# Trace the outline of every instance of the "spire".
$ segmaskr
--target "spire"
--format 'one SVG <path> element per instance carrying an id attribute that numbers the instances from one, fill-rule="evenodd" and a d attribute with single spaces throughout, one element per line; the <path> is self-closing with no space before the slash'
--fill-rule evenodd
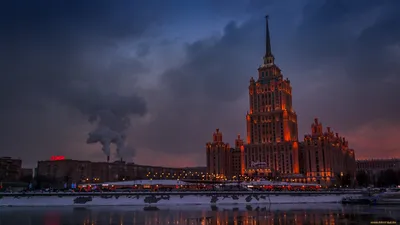
<path id="1" fill-rule="evenodd" d="M 267 15 L 265 16 L 266 20 L 266 50 L 264 58 L 264 64 L 269 65 L 275 64 L 274 63 L 274 57 L 272 53 L 270 37 L 269 26 L 268 22 L 269 18 L 269 16 Z"/>
<path id="2" fill-rule="evenodd" d="M 266 20 L 266 48 L 265 57 L 271 56 L 272 55 L 271 46 L 270 39 L 269 26 L 268 22 L 269 16 L 267 16 L 269 15 L 265 16 Z"/>

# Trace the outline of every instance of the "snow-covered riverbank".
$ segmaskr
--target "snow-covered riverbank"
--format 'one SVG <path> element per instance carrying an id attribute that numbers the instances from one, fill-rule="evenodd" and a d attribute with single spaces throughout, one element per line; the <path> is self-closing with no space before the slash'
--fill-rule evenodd
<path id="1" fill-rule="evenodd" d="M 275 194 L 268 193 L 256 194 L 247 193 L 239 194 L 232 194 L 228 193 L 224 194 L 216 194 L 192 195 L 184 194 L 186 195 L 157 194 L 153 194 L 131 195 L 127 194 L 123 195 L 114 195 L 110 194 L 96 195 L 84 194 L 79 196 L 67 195 L 53 195 L 41 196 L 37 195 L 21 196 L 4 195 L 0 197 L 0 206 L 71 206 L 75 205 L 94 206 L 149 206 L 172 205 L 206 205 L 241 204 L 283 204 L 316 203 L 337 203 L 341 201 L 343 197 L 356 196 L 361 195 L 356 193 L 334 194 L 303 194 L 303 195 L 287 193 Z"/>

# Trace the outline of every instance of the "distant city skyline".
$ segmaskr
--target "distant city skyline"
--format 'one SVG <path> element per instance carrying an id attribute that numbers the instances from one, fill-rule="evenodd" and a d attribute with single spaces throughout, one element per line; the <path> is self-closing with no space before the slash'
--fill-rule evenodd
<path id="1" fill-rule="evenodd" d="M 394 102 L 400 95 L 398 88 L 400 68 L 400 35 L 396 25 L 400 23 L 400 1 L 322 1 L 314 0 L 281 2 L 273 0 L 267 1 L 194 1 L 189 4 L 185 1 L 175 0 L 166 4 L 162 1 L 135 2 L 126 0 L 116 2 L 110 5 L 108 1 L 69 1 L 65 3 L 47 0 L 41 3 L 29 2 L 22 6 L 12 1 L 2 5 L 0 45 L 0 125 L 1 156 L 21 158 L 25 167 L 34 167 L 37 161 L 59 155 L 78 160 L 106 161 L 100 144 L 86 145 L 87 134 L 97 128 L 87 120 L 97 110 L 109 109 L 131 119 L 130 125 L 126 130 L 126 139 L 129 149 L 122 154 L 126 160 L 144 164 L 166 166 L 205 166 L 204 143 L 210 141 L 210 132 L 219 127 L 224 133 L 224 141 L 233 142 L 238 134 L 246 137 L 246 122 L 244 118 L 249 108 L 248 85 L 249 79 L 263 62 L 260 56 L 264 55 L 264 15 L 269 14 L 273 53 L 284 77 L 289 77 L 293 88 L 293 105 L 298 116 L 298 139 L 308 133 L 315 117 L 345 137 L 356 152 L 356 159 L 400 157 L 396 136 L 400 129 L 399 108 Z M 112 145 L 112 155 L 116 151 Z"/>

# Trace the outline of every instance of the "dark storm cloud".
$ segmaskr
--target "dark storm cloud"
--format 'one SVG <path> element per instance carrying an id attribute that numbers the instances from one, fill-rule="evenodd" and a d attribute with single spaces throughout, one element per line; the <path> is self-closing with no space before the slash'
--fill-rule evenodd
<path id="1" fill-rule="evenodd" d="M 137 4 L 132 1 L 122 1 L 116 4 L 106 1 L 11 1 L 1 6 L 0 21 L 0 105 L 2 113 L 0 139 L 6 154 L 18 156 L 31 154 L 26 150 L 37 152 L 33 157 L 47 157 L 55 151 L 64 153 L 75 150 L 70 149 L 71 136 L 74 132 L 70 126 L 71 115 L 66 115 L 60 110 L 66 110 L 62 105 L 78 110 L 89 118 L 102 117 L 99 125 L 106 125 L 111 128 L 119 123 L 109 121 L 98 112 L 107 110 L 122 121 L 129 120 L 129 115 L 144 115 L 147 109 L 145 100 L 133 91 L 128 95 L 120 95 L 118 88 L 125 78 L 148 70 L 138 59 L 118 53 L 119 42 L 129 39 L 133 41 L 146 35 L 147 29 L 158 22 L 159 17 L 149 18 L 148 11 L 161 12 L 160 8 Z M 90 130 L 80 131 L 83 142 Z M 90 124 L 86 118 L 80 122 Z M 26 141 L 18 142 L 22 138 Z M 132 89 L 136 88 L 132 83 Z M 52 111 L 50 117 L 48 111 Z"/>
<path id="2" fill-rule="evenodd" d="M 282 67 L 285 76 L 291 79 L 294 90 L 295 106 L 300 118 L 300 140 L 305 132 L 309 132 L 309 125 L 315 117 L 320 117 L 325 125 L 334 127 L 340 133 L 348 134 L 352 131 L 362 134 L 361 127 L 369 126 L 369 122 L 380 118 L 392 119 L 397 111 L 387 112 L 393 107 L 393 99 L 387 96 L 399 96 L 396 89 L 397 83 L 384 83 L 382 71 L 387 71 L 388 75 L 398 74 L 398 63 L 389 57 L 394 55 L 394 49 L 387 51 L 390 46 L 395 46 L 398 30 L 390 26 L 396 24 L 398 4 L 394 1 L 310 1 L 303 10 L 302 20 L 296 31 L 288 30 L 293 24 L 289 12 L 271 13 L 272 45 L 278 64 Z M 181 66 L 165 72 L 161 79 L 165 89 L 163 93 L 170 93 L 172 97 L 159 97 L 163 103 L 155 107 L 158 113 L 154 115 L 140 138 L 147 144 L 152 137 L 161 140 L 147 145 L 149 148 L 172 152 L 197 152 L 201 155 L 204 143 L 210 139 L 213 130 L 219 126 L 224 134 L 225 140 L 231 143 L 235 133 L 243 133 L 245 113 L 248 107 L 246 95 L 248 81 L 251 76 L 256 76 L 256 69 L 263 55 L 264 21 L 260 19 L 248 21 L 241 25 L 231 22 L 225 27 L 223 36 L 200 40 L 187 46 L 185 63 Z M 368 77 L 375 74 L 382 79 L 378 82 L 370 82 Z M 379 67 L 381 72 L 372 72 Z"/>
<path id="3" fill-rule="evenodd" d="M 306 57 L 314 57 L 311 59 L 316 59 L 321 63 L 321 59 L 330 60 L 335 57 L 342 57 L 350 53 L 355 44 L 362 43 L 356 40 L 360 37 L 360 32 L 362 32 L 371 25 L 376 19 L 377 15 L 380 15 L 380 20 L 383 17 L 389 17 L 388 10 L 392 10 L 398 6 L 398 2 L 390 0 L 386 1 L 367 1 L 357 0 L 353 1 L 331 0 L 322 1 L 312 0 L 303 8 L 303 19 L 302 23 L 298 28 L 298 33 L 295 37 L 295 41 L 292 46 L 300 51 L 299 53 Z M 377 33 L 375 39 L 382 41 L 382 37 Z M 386 32 L 392 32 L 387 29 L 382 27 Z M 393 10 L 390 14 L 396 13 Z"/>
<path id="4" fill-rule="evenodd" d="M 398 51 L 397 47 L 400 43 L 400 33 L 398 27 L 400 16 L 398 12 L 400 5 L 398 1 L 313 1 L 305 7 L 303 20 L 294 38 L 293 45 L 295 50 L 294 54 L 301 55 L 303 60 L 297 62 L 302 63 L 302 70 L 329 67 L 324 76 L 331 82 L 329 88 L 324 87 L 320 95 L 311 97 L 314 102 L 324 102 L 319 106 L 320 114 L 329 116 L 329 121 L 346 129 L 351 129 L 369 121 L 379 119 L 397 119 L 396 111 L 400 109 L 397 105 L 393 105 L 392 99 L 400 95 L 397 86 L 399 79 L 400 68 Z"/>
<path id="5" fill-rule="evenodd" d="M 247 10 L 251 12 L 257 11 L 258 12 L 266 13 L 270 13 L 272 12 L 267 12 L 266 7 L 271 5 L 277 2 L 276 0 L 249 0 L 247 7 Z"/>
<path id="6" fill-rule="evenodd" d="M 362 134 L 370 130 L 367 122 L 380 118 L 386 120 L 396 117 L 397 107 L 393 100 L 399 96 L 397 88 L 399 65 L 398 7 L 398 1 L 309 1 L 305 8 L 280 11 L 287 2 L 279 1 L 247 1 L 236 4 L 229 1 L 99 1 L 13 1 L 0 7 L 0 118 L 1 126 L 0 140 L 4 145 L 4 154 L 27 157 L 33 160 L 46 158 L 52 152 L 67 152 L 72 148 L 70 157 L 87 159 L 84 153 L 77 154 L 85 143 L 87 133 L 91 128 L 86 118 L 101 109 L 107 108 L 120 115 L 145 115 L 129 133 L 135 142 L 129 140 L 127 157 L 150 150 L 166 157 L 170 154 L 184 158 L 185 154 L 198 153 L 199 158 L 192 160 L 204 165 L 204 146 L 216 128 L 220 128 L 224 134 L 224 140 L 233 143 L 234 136 L 239 132 L 245 137 L 245 115 L 248 108 L 247 86 L 250 78 L 256 76 L 264 52 L 264 21 L 263 16 L 267 13 L 271 15 L 272 48 L 278 64 L 292 81 L 296 109 L 300 120 L 300 140 L 315 116 L 319 116 L 325 124 L 344 132 Z M 139 87 L 146 101 L 135 90 L 139 84 L 133 83 L 128 94 L 121 95 L 119 91 L 121 84 L 141 74 L 149 75 L 150 68 L 143 62 L 142 57 L 149 58 L 157 46 L 143 38 L 162 36 L 163 27 L 184 21 L 189 30 L 176 30 L 176 35 L 167 34 L 177 46 L 184 38 L 185 32 L 193 31 L 190 21 L 203 18 L 240 18 L 244 15 L 256 18 L 243 23 L 231 22 L 225 26 L 222 35 L 201 39 L 185 45 L 185 58 L 179 65 L 162 72 L 158 88 Z M 124 48 L 126 42 L 138 44 L 134 49 Z M 295 29 L 301 13 L 302 23 Z M 163 53 L 170 59 L 176 56 Z M 299 15 L 293 15 L 297 10 Z"/>
<path id="7" fill-rule="evenodd" d="M 316 83 L 317 79 L 320 86 L 303 99 L 297 99 L 301 104 L 297 107 L 301 121 L 311 123 L 314 116 L 321 117 L 325 125 L 334 127 L 341 133 L 348 136 L 351 145 L 356 148 L 358 157 L 391 157 L 400 156 L 393 153 L 394 132 L 399 130 L 400 122 L 397 113 L 400 108 L 394 99 L 400 98 L 400 93 L 398 88 L 400 72 L 400 33 L 398 27 L 400 20 L 400 2 L 395 0 L 381 1 L 339 1 L 327 0 L 325 1 L 312 1 L 303 9 L 303 20 L 292 40 L 293 50 L 290 55 L 295 59 L 301 57 L 301 60 L 293 60 L 293 64 L 297 65 L 304 79 Z M 385 133 L 388 137 L 382 138 L 378 135 Z M 376 155 L 378 151 L 381 156 Z"/>
<path id="8" fill-rule="evenodd" d="M 232 22 L 225 27 L 224 36 L 220 39 L 211 39 L 199 41 L 187 46 L 186 51 L 188 61 L 185 65 L 178 69 L 174 69 L 166 72 L 162 78 L 165 83 L 170 86 L 173 93 L 176 97 L 184 96 L 190 98 L 202 95 L 209 100 L 221 101 L 222 102 L 235 100 L 242 94 L 245 89 L 243 85 L 249 79 L 244 76 L 248 70 L 246 67 L 238 68 L 232 65 L 232 62 L 242 61 L 245 64 L 252 63 L 246 55 L 234 54 L 241 51 L 247 51 L 245 46 L 237 43 L 246 43 L 246 36 L 237 33 L 239 30 L 236 23 Z"/>
<path id="9" fill-rule="evenodd" d="M 148 106 L 157 112 L 148 124 L 140 128 L 141 132 L 137 132 L 141 146 L 160 151 L 168 152 L 173 154 L 180 153 L 197 153 L 203 156 L 204 143 L 209 141 L 215 128 L 219 127 L 225 135 L 225 140 L 233 143 L 231 139 L 238 133 L 243 133 L 247 103 L 241 107 L 237 104 L 247 91 L 247 84 L 262 61 L 263 49 L 264 32 L 263 28 L 264 21 L 262 17 L 255 21 L 252 20 L 240 25 L 235 22 L 231 22 L 225 26 L 222 36 L 200 40 L 186 46 L 186 59 L 182 66 L 171 69 L 163 73 L 161 79 L 162 87 L 157 94 L 153 94 L 158 104 L 154 106 Z M 196 159 L 199 164 L 204 164 L 203 157 Z"/>
<path id="10" fill-rule="evenodd" d="M 157 14 L 159 7 L 135 3 L 131 1 L 121 1 L 117 4 L 101 0 L 99 1 L 17 1 L 9 2 L 2 6 L 1 21 L 1 62 L 2 73 L 1 80 L 3 101 L 0 102 L 2 106 L 15 102 L 12 98 L 17 97 L 19 101 L 23 101 L 27 94 L 58 99 L 75 106 L 84 112 L 95 109 L 104 105 L 108 107 L 118 107 L 116 104 L 129 102 L 126 96 L 122 101 L 115 93 L 115 86 L 124 74 L 145 71 L 144 66 L 135 58 L 120 57 L 116 55 L 118 40 L 123 37 L 136 38 L 142 36 L 145 31 L 157 18 L 149 18 L 148 10 L 152 9 Z M 142 101 L 135 96 L 131 99 L 132 103 Z M 144 108 L 143 103 L 139 103 L 139 108 Z M 141 114 L 143 114 L 143 109 L 137 109 Z"/>
<path id="11" fill-rule="evenodd" d="M 148 55 L 150 51 L 150 47 L 149 44 L 143 43 L 142 43 L 138 45 L 136 53 L 138 57 L 144 57 Z"/>
<path id="12" fill-rule="evenodd" d="M 103 0 L 97 1 L 21 1 L 5 1 L 0 8 L 0 84 L 1 130 L 2 154 L 14 156 L 23 156 L 31 161 L 46 158 L 51 154 L 65 154 L 73 158 L 85 158 L 86 153 L 82 150 L 89 127 L 87 119 L 76 114 L 75 109 L 92 120 L 100 111 L 107 110 L 124 119 L 133 114 L 144 115 L 147 111 L 146 102 L 134 91 L 136 87 L 134 83 L 130 85 L 129 95 L 119 95 L 119 88 L 126 78 L 149 72 L 140 59 L 132 57 L 130 53 L 137 53 L 137 57 L 143 57 L 149 54 L 151 43 L 145 42 L 136 49 L 124 49 L 123 44 L 129 42 L 130 44 L 146 37 L 155 37 L 161 34 L 159 28 L 182 19 L 194 10 L 198 14 L 203 12 L 224 13 L 230 11 L 223 7 L 212 8 L 216 5 L 213 0 L 188 4 L 184 1 L 121 1 L 115 2 Z M 135 142 L 126 147 L 132 150 L 130 156 L 135 155 Z"/>
<path id="13" fill-rule="evenodd" d="M 395 49 L 400 43 L 400 31 L 398 28 L 398 24 L 400 24 L 400 16 L 398 12 L 400 8 L 400 4 L 398 1 L 390 5 L 388 3 L 387 7 L 377 19 L 373 25 L 363 30 L 357 39 L 350 55 L 349 59 L 348 71 L 350 76 L 353 76 L 357 79 L 361 78 L 370 81 L 369 79 L 377 80 L 386 78 L 394 75 L 399 76 L 400 68 L 399 57 L 393 54 L 399 49 Z"/>
<path id="14" fill-rule="evenodd" d="M 129 37 L 141 35 L 153 23 L 162 23 L 162 19 L 171 8 L 177 5 L 156 1 L 135 1 L 123 0 L 116 2 L 104 0 L 92 1 L 94 0 L 78 1 L 78 0 L 64 1 L 58 0 L 54 1 L 48 0 L 38 1 L 19 0 L 15 1 L 8 1 L 2 4 L 1 13 L 1 20 L 2 27 L 8 29 L 2 31 L 15 34 L 29 32 L 42 34 L 47 31 L 53 32 L 58 31 L 65 35 L 70 35 L 74 32 L 83 32 L 87 34 L 91 33 L 97 36 L 120 37 Z"/>

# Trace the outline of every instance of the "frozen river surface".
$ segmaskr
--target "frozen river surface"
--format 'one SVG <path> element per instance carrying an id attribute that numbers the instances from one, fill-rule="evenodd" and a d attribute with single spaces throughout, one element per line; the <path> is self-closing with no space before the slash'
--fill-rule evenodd
<path id="1" fill-rule="evenodd" d="M 1 208 L 0 213 L 0 225 L 106 225 L 150 225 L 154 224 L 165 225 L 189 225 L 224 224 L 228 225 L 245 224 L 253 225 L 280 224 L 372 224 L 395 224 L 400 222 L 400 207 L 349 206 L 343 206 L 339 204 L 285 204 L 261 206 L 263 205 L 256 205 L 206 206 L 189 206 L 133 207 L 126 206 L 122 207 L 117 206 L 111 207 L 90 206 L 80 207 L 9 207 Z"/>

